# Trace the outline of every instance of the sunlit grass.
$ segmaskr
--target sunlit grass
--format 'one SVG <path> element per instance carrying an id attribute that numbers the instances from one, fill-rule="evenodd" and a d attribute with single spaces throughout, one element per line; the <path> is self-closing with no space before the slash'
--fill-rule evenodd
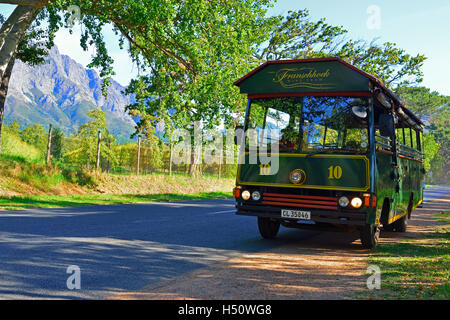
<path id="1" fill-rule="evenodd" d="M 382 284 L 381 290 L 377 290 L 362 292 L 360 298 L 383 299 L 429 299 L 448 300 L 450 297 L 450 220 L 447 213 L 437 215 L 439 220 L 446 223 L 436 228 L 435 232 L 427 235 L 422 239 L 418 239 L 406 240 L 399 243 L 386 244 L 382 244 L 377 247 L 369 259 L 369 264 L 378 266 L 381 270 Z"/>

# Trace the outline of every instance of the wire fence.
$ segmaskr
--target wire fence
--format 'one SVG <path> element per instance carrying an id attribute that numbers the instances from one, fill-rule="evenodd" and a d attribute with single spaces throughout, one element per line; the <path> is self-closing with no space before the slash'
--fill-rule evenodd
<path id="1" fill-rule="evenodd" d="M 59 161 L 61 163 L 72 168 L 84 168 L 88 170 L 97 170 L 103 172 L 118 174 L 138 174 L 142 175 L 155 173 L 176 174 L 193 174 L 198 175 L 216 176 L 220 178 L 230 178 L 235 177 L 237 169 L 237 150 L 234 146 L 232 151 L 234 156 L 233 161 L 227 163 L 227 150 L 223 147 L 222 152 L 216 151 L 217 155 L 213 155 L 213 161 L 203 161 L 202 157 L 198 158 L 194 161 L 186 151 L 179 153 L 175 147 L 158 139 L 151 139 L 139 138 L 137 141 L 124 144 L 116 144 L 107 139 L 102 138 L 99 133 L 95 144 L 91 141 L 71 141 L 66 139 L 60 147 L 63 151 Z M 52 152 L 52 140 L 50 130 L 46 158 L 49 165 L 55 158 Z M 203 147 L 200 151 L 200 156 L 205 152 Z"/>

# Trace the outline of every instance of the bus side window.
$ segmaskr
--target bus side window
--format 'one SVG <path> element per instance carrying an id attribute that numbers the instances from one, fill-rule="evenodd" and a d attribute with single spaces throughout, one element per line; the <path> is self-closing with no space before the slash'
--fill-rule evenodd
<path id="1" fill-rule="evenodd" d="M 397 129 L 396 127 L 396 136 L 397 140 L 400 144 L 404 144 L 403 135 L 403 129 L 402 127 L 398 127 Z"/>
<path id="2" fill-rule="evenodd" d="M 422 151 L 422 143 L 423 143 L 421 135 L 421 131 L 416 131 L 416 135 L 418 143 L 418 150 L 421 151 Z"/>
<path id="3" fill-rule="evenodd" d="M 404 132 L 405 136 L 404 134 L 406 140 L 404 144 L 409 147 L 413 146 L 412 145 L 411 137 L 410 128 L 404 128 Z"/>
<path id="4" fill-rule="evenodd" d="M 418 150 L 419 150 L 419 148 L 417 138 L 417 134 L 416 130 L 412 129 L 411 128 L 412 142 L 412 147 Z"/>

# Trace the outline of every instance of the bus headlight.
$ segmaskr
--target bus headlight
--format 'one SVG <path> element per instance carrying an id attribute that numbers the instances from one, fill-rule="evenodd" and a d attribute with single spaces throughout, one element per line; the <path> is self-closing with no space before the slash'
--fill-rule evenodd
<path id="1" fill-rule="evenodd" d="M 352 207 L 357 209 L 361 207 L 363 202 L 361 198 L 357 197 L 356 197 L 351 200 L 351 205 Z"/>
<path id="2" fill-rule="evenodd" d="M 347 207 L 349 205 L 349 201 L 348 197 L 344 196 L 343 196 L 339 198 L 339 202 L 338 200 L 340 206 L 343 207 Z"/>
<path id="3" fill-rule="evenodd" d="M 259 201 L 261 197 L 261 195 L 259 191 L 254 191 L 251 196 L 254 201 Z"/>
<path id="4" fill-rule="evenodd" d="M 250 198 L 250 192 L 248 190 L 244 190 L 241 195 L 242 199 L 245 200 L 249 200 Z"/>

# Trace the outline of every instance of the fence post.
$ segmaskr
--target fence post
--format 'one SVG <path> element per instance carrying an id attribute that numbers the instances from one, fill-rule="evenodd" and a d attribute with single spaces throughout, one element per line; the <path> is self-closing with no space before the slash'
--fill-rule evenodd
<path id="1" fill-rule="evenodd" d="M 101 133 L 102 132 L 98 131 L 98 138 L 97 149 L 96 166 L 96 170 L 98 171 L 100 167 L 100 157 L 101 149 L 100 151 L 101 145 Z"/>
<path id="2" fill-rule="evenodd" d="M 173 152 L 172 143 L 170 143 L 170 152 L 169 167 L 169 175 L 172 175 L 172 166 L 173 156 Z"/>
<path id="3" fill-rule="evenodd" d="M 141 140 L 141 139 L 140 135 L 138 138 L 138 142 L 137 157 L 137 161 L 136 174 L 139 175 L 140 159 Z"/>
<path id="4" fill-rule="evenodd" d="M 51 149 L 52 131 L 52 124 L 49 125 L 48 140 L 47 146 L 46 161 L 46 165 L 49 166 L 50 166 L 51 162 Z"/>

